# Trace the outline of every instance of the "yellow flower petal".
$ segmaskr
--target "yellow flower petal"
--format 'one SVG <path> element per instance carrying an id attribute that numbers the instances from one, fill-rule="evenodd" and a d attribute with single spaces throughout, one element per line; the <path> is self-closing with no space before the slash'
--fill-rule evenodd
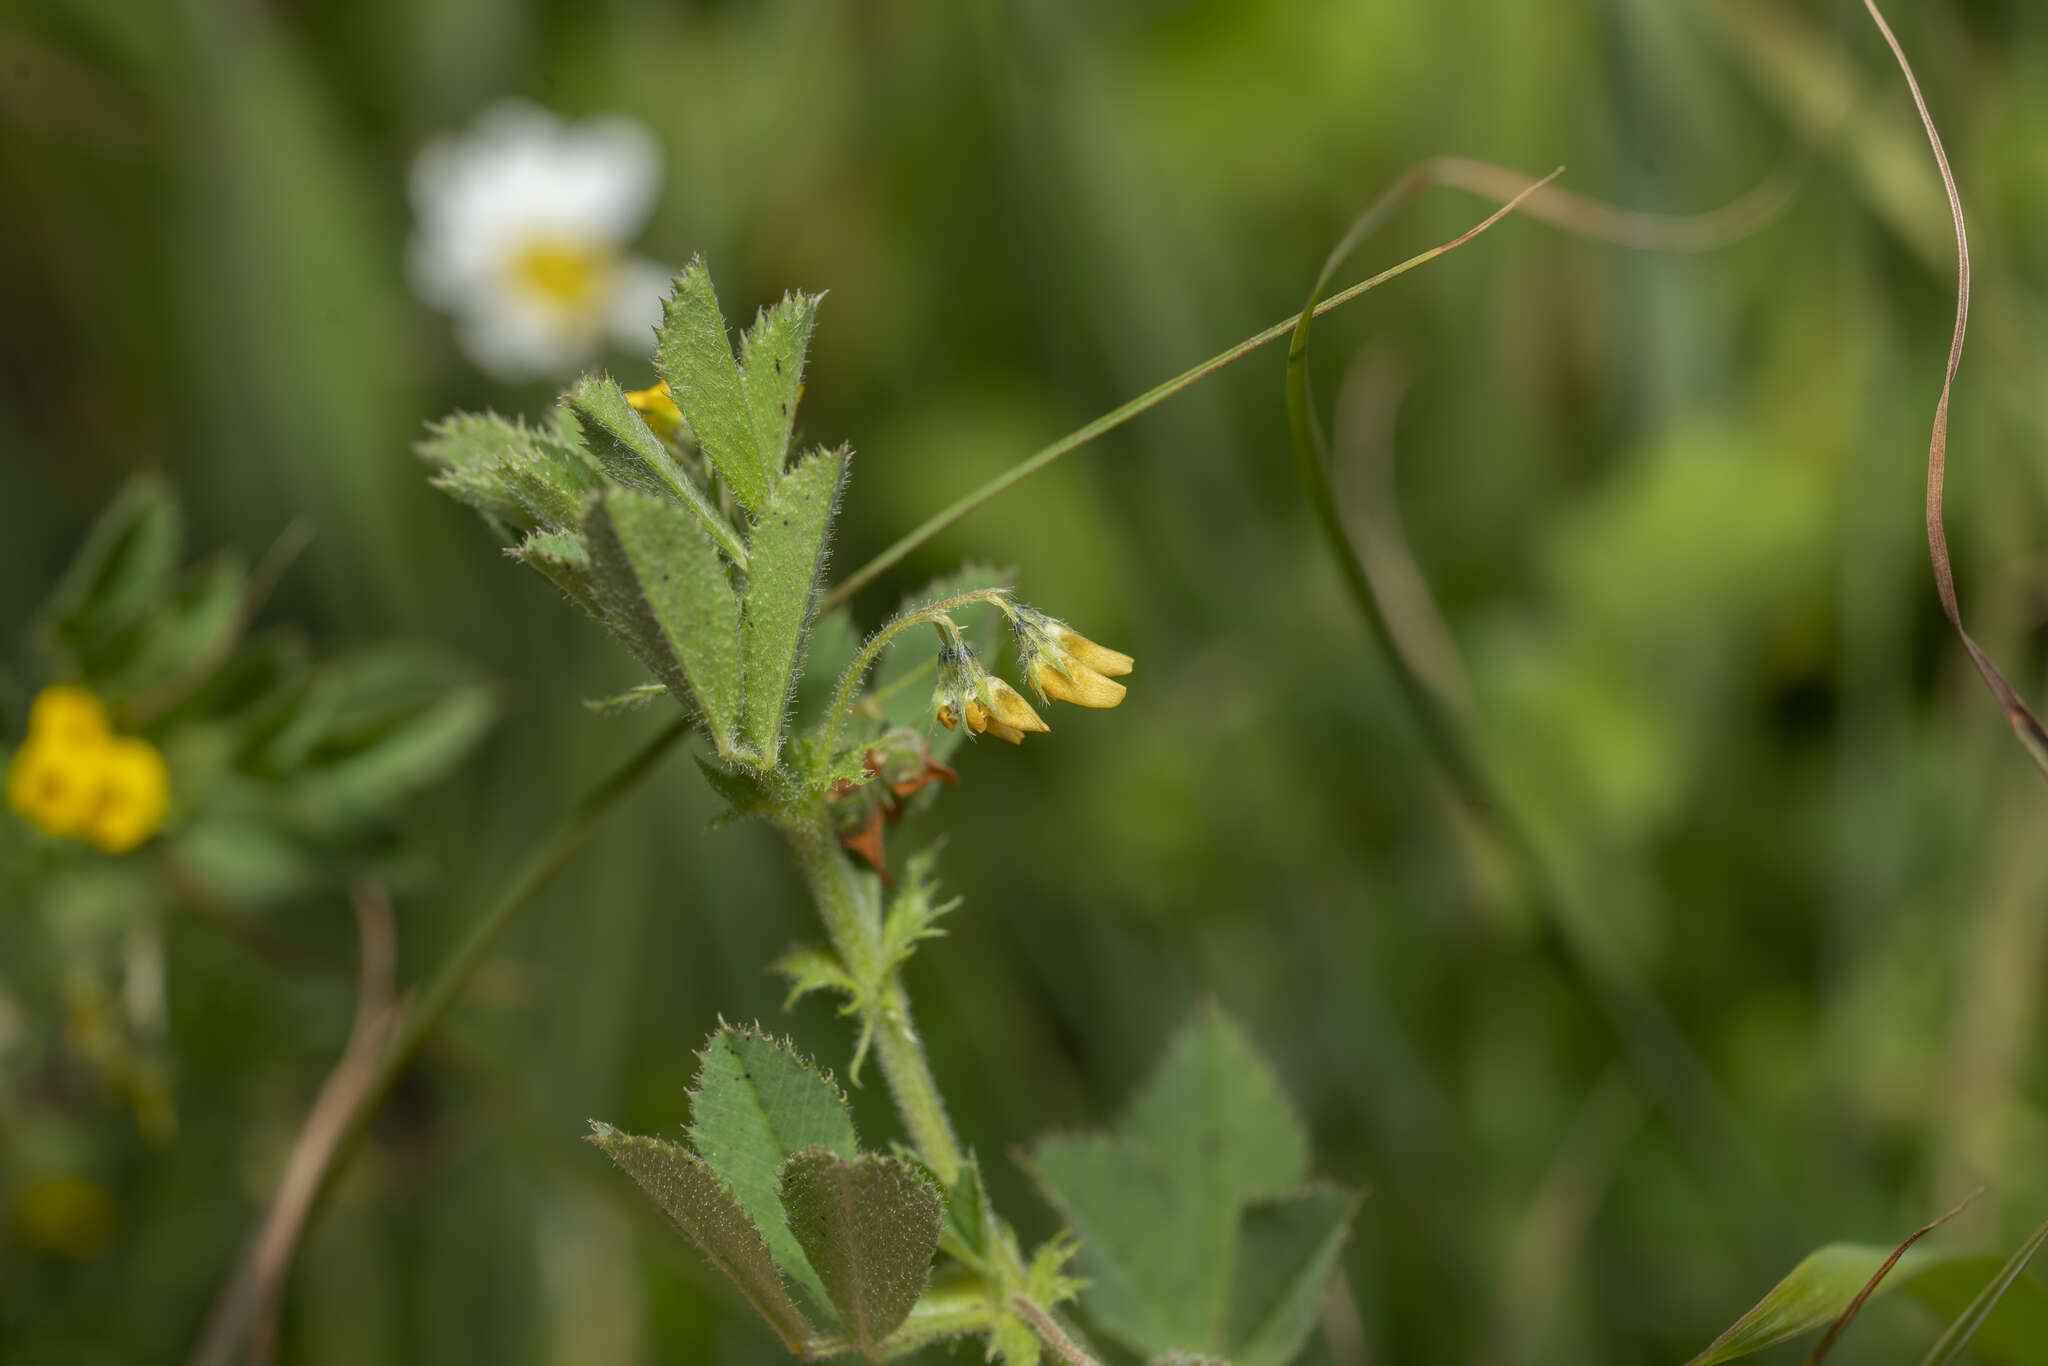
<path id="1" fill-rule="evenodd" d="M 9 805 L 45 835 L 74 835 L 82 830 L 90 818 L 101 793 L 104 754 L 110 747 L 106 741 L 80 743 L 69 739 L 37 735 L 16 752 L 8 773 L 7 796 Z"/>
<path id="2" fill-rule="evenodd" d="M 1045 733 L 1050 729 L 1022 695 L 1002 679 L 992 677 L 988 679 L 987 693 L 993 718 L 1005 727 L 1023 732 Z"/>
<path id="3" fill-rule="evenodd" d="M 29 729 L 32 737 L 76 744 L 106 740 L 111 734 L 111 726 L 106 709 L 96 696 L 85 689 L 70 685 L 53 685 L 43 689 L 35 699 L 30 712 Z"/>
<path id="4" fill-rule="evenodd" d="M 1126 694 L 1126 688 L 1083 663 L 1076 657 L 1069 674 L 1063 674 L 1048 662 L 1042 660 L 1035 663 L 1032 670 L 1032 683 L 1047 698 L 1093 708 L 1112 708 L 1120 704 Z"/>
<path id="5" fill-rule="evenodd" d="M 991 718 L 987 727 L 987 733 L 1014 745 L 1020 745 L 1025 733 L 1022 730 L 1006 725 L 999 720 Z"/>
<path id="6" fill-rule="evenodd" d="M 639 412 L 650 428 L 659 436 L 673 441 L 681 430 L 683 419 L 665 380 L 649 388 L 627 392 L 626 397 L 631 406 Z"/>
<path id="7" fill-rule="evenodd" d="M 161 829 L 169 804 L 169 777 L 162 757 L 153 745 L 131 736 L 114 741 L 106 750 L 99 793 L 85 825 L 85 835 L 107 854 L 129 853 Z"/>
<path id="8" fill-rule="evenodd" d="M 1055 632 L 1060 642 L 1080 664 L 1100 675 L 1121 676 L 1131 673 L 1134 663 L 1133 657 L 1098 644 L 1061 623 Z M 1115 705 L 1110 703 L 1085 705 Z"/>

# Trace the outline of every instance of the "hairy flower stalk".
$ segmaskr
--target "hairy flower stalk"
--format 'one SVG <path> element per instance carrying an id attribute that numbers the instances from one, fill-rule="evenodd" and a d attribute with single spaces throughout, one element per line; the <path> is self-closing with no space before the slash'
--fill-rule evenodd
<path id="1" fill-rule="evenodd" d="M 880 992 L 866 1003 L 864 1024 L 871 1029 L 876 1053 L 897 1108 L 919 1153 L 949 1190 L 958 1181 L 964 1160 L 914 1025 L 898 971 L 883 963 L 879 893 L 874 877 L 849 862 L 826 812 L 820 804 L 777 812 L 776 822 L 787 837 L 833 946 L 858 981 L 882 980 Z"/>

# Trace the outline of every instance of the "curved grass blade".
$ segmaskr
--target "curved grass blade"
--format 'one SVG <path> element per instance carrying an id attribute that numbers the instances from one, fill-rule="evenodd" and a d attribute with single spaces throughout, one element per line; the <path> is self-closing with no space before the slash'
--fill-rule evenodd
<path id="1" fill-rule="evenodd" d="M 1910 62 L 1874 0 L 1865 0 L 1866 8 L 1899 65 L 1914 100 L 1940 174 L 1952 216 L 1957 250 L 1957 305 L 1948 358 L 1933 423 L 1927 459 L 1926 522 L 1931 557 L 1942 608 L 1984 680 L 1999 703 L 2017 738 L 2044 773 L 2048 776 L 2048 731 L 1963 626 L 1944 524 L 1943 509 L 1950 398 L 1965 342 L 1970 298 L 1970 266 L 1968 236 L 1957 184 L 1938 132 Z"/>
<path id="2" fill-rule="evenodd" d="M 1811 149 L 1798 150 L 1766 180 L 1726 206 L 1702 214 L 1674 215 L 1629 211 L 1543 185 L 1529 189 L 1526 176 L 1500 166 L 1459 158 L 1434 158 L 1412 166 L 1397 179 L 1385 197 L 1386 217 L 1422 190 L 1434 186 L 1457 188 L 1502 202 L 1519 194 L 1525 212 L 1573 235 L 1646 251 L 1694 252 L 1718 249 L 1760 229 L 1781 213 L 1804 176 Z M 928 518 L 834 587 L 824 598 L 819 612 L 829 612 L 929 541 L 1024 479 L 1248 354 L 1293 333 L 1305 316 L 1297 313 L 1202 362 L 1037 451 Z M 1420 254 L 1320 301 L 1311 311 L 1318 317 L 1436 257 L 1473 235 L 1469 233 L 1453 242 Z"/>
<path id="3" fill-rule="evenodd" d="M 1910 1248 L 1922 1237 L 1958 1214 L 1974 1197 L 1974 1193 L 1952 1209 L 1919 1229 L 1904 1240 L 1872 1275 L 1857 1294 L 1835 1319 L 1807 1359 L 1806 1366 L 1818 1366 L 1853 1321 L 1865 1303 Z"/>
<path id="4" fill-rule="evenodd" d="M 2013 1255 L 1996 1277 L 1984 1289 L 1961 1316 L 1953 1322 L 1923 1360 L 1922 1366 L 1945 1366 L 1959 1359 L 1991 1313 L 2024 1272 L 2032 1259 L 2048 1239 L 2048 1223 L 2043 1223 Z"/>

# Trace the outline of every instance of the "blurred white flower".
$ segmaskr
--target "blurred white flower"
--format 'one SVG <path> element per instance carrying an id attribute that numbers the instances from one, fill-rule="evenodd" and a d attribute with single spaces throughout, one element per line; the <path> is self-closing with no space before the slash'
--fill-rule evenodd
<path id="1" fill-rule="evenodd" d="M 466 134 L 440 137 L 421 150 L 410 183 L 418 222 L 408 258 L 414 287 L 427 302 L 455 317 L 459 341 L 478 366 L 506 381 L 567 374 L 587 363 L 608 338 L 637 351 L 648 348 L 671 272 L 624 251 L 651 211 L 660 178 L 659 148 L 644 126 L 618 115 L 567 123 L 531 103 L 509 102 L 487 109 Z"/>

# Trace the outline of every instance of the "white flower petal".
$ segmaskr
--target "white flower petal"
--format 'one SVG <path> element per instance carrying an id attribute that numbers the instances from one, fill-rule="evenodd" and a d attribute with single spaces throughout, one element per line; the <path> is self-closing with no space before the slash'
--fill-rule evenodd
<path id="1" fill-rule="evenodd" d="M 671 268 L 637 257 L 622 262 L 616 271 L 608 309 L 608 327 L 613 338 L 622 346 L 636 353 L 652 352 L 653 334 L 662 322 L 664 297 L 669 293 L 675 274 Z"/>
<path id="2" fill-rule="evenodd" d="M 636 260 L 615 265 L 616 284 L 585 315 L 535 296 L 519 284 L 513 263 L 536 246 L 613 259 L 644 223 L 660 187 L 660 148 L 641 124 L 613 115 L 568 124 L 532 103 L 514 101 L 487 108 L 466 133 L 439 137 L 423 148 L 412 169 L 410 185 L 418 223 L 408 250 L 408 274 L 423 300 L 458 317 L 463 345 L 483 368 L 508 378 L 562 372 L 588 358 L 603 332 L 615 331 L 644 346 L 666 279 L 649 289 L 651 266 Z"/>
<path id="3" fill-rule="evenodd" d="M 598 329 L 573 327 L 560 311 L 532 304 L 516 292 L 508 291 L 481 301 L 458 318 L 457 337 L 464 351 L 482 369 L 501 380 L 517 381 L 566 375 L 588 363 L 595 354 L 599 337 Z"/>

